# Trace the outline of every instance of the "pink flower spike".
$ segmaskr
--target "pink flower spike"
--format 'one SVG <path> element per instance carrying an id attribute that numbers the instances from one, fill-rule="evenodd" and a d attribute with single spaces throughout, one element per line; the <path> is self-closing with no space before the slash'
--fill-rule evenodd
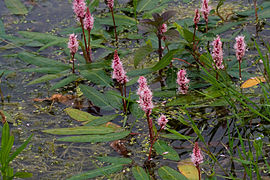
<path id="1" fill-rule="evenodd" d="M 203 157 L 200 149 L 197 142 L 195 142 L 193 152 L 191 155 L 191 159 L 194 165 L 197 167 L 199 166 L 199 164 L 203 163 Z"/>
<path id="2" fill-rule="evenodd" d="M 188 90 L 189 86 L 188 84 L 190 81 L 186 76 L 186 70 L 182 69 L 178 71 L 177 76 L 177 80 L 176 82 L 178 83 L 179 87 L 178 89 L 181 94 L 186 94 Z"/>
<path id="3" fill-rule="evenodd" d="M 107 0 L 107 5 L 111 10 L 114 6 L 114 0 Z"/>
<path id="4" fill-rule="evenodd" d="M 83 25 L 84 23 L 84 29 L 91 30 L 93 29 L 94 20 L 93 15 L 92 17 L 89 9 L 88 7 L 87 10 L 87 11 L 85 15 L 84 21 Z"/>
<path id="5" fill-rule="evenodd" d="M 211 7 L 208 5 L 209 1 L 210 0 L 202 0 L 202 4 L 201 9 L 202 14 L 206 22 L 208 23 L 208 16 L 211 10 Z"/>
<path id="6" fill-rule="evenodd" d="M 162 114 L 158 120 L 158 122 L 159 126 L 163 129 L 166 125 L 168 121 L 168 120 L 165 115 Z"/>
<path id="7" fill-rule="evenodd" d="M 113 72 L 112 77 L 114 80 L 115 78 L 118 83 L 123 84 L 127 83 L 128 81 L 125 70 L 123 68 L 122 62 L 121 62 L 117 52 L 117 50 L 115 50 L 114 57 L 112 64 Z"/>
<path id="8" fill-rule="evenodd" d="M 212 52 L 211 54 L 214 62 L 213 66 L 218 69 L 224 69 L 223 60 L 223 56 L 222 43 L 219 36 L 217 34 L 217 36 L 212 43 L 213 49 L 212 48 Z"/>
<path id="9" fill-rule="evenodd" d="M 74 0 L 73 3 L 73 8 L 74 12 L 78 18 L 84 18 L 85 14 L 86 4 L 84 0 Z"/>
<path id="10" fill-rule="evenodd" d="M 139 96 L 139 100 L 138 102 L 142 110 L 147 114 L 149 110 L 149 114 L 150 114 L 154 106 L 153 107 L 152 98 L 152 93 L 147 84 L 147 79 L 146 81 L 145 77 L 141 76 L 138 81 L 139 85 L 139 87 L 137 93 Z"/>
<path id="11" fill-rule="evenodd" d="M 195 15 L 193 20 L 194 22 L 195 28 L 196 30 L 198 26 L 196 25 L 198 24 L 200 20 L 200 16 L 199 11 L 198 9 L 195 9 Z"/>
<path id="12" fill-rule="evenodd" d="M 70 34 L 69 38 L 68 47 L 70 49 L 70 53 L 74 55 L 78 50 L 78 46 L 77 35 L 73 34 Z"/>
<path id="13" fill-rule="evenodd" d="M 165 23 L 161 25 L 163 26 L 160 27 L 160 31 L 163 35 L 166 31 L 167 33 L 167 25 Z"/>
<path id="14" fill-rule="evenodd" d="M 234 46 L 234 48 L 236 52 L 236 56 L 238 61 L 240 61 L 241 64 L 242 60 L 242 59 L 245 54 L 246 49 L 246 45 L 244 40 L 245 36 L 238 36 L 235 38 L 236 42 Z"/>

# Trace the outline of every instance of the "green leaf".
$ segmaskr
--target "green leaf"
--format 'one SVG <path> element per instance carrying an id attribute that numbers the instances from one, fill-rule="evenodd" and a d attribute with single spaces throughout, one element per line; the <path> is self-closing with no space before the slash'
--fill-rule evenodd
<path id="1" fill-rule="evenodd" d="M 177 71 L 179 69 L 173 67 L 169 68 L 166 72 L 166 78 L 167 76 L 166 80 L 166 84 L 168 89 L 176 89 Z"/>
<path id="2" fill-rule="evenodd" d="M 57 39 L 57 40 L 50 42 L 43 46 L 38 50 L 38 52 L 42 51 L 52 46 L 62 45 L 65 44 L 66 46 L 67 40 L 68 39 Z"/>
<path id="3" fill-rule="evenodd" d="M 15 123 L 15 120 L 8 112 L 1 110 L 5 116 L 6 117 L 6 121 L 10 123 Z M 2 118 L 0 115 L 0 120 L 2 120 Z M 1 73 L 0 72 L 0 74 L 1 74 Z"/>
<path id="4" fill-rule="evenodd" d="M 131 164 L 132 162 L 133 161 L 129 158 L 124 158 L 114 157 L 105 156 L 101 157 L 94 157 L 100 161 L 105 162 L 106 162 L 114 164 Z"/>
<path id="5" fill-rule="evenodd" d="M 170 98 L 174 96 L 176 96 L 176 91 L 175 90 L 171 91 L 173 90 L 169 91 L 171 90 L 161 90 L 163 91 L 157 90 L 159 91 L 154 91 L 153 94 L 154 97 L 166 97 Z"/>
<path id="6" fill-rule="evenodd" d="M 70 108 L 66 108 L 65 111 L 70 117 L 78 121 L 85 121 L 90 122 L 94 120 L 98 119 L 101 117 L 95 116 L 94 116 L 86 112 L 76 109 Z"/>
<path id="7" fill-rule="evenodd" d="M 67 128 L 60 128 L 44 130 L 41 132 L 50 133 L 48 134 L 63 135 L 74 135 L 91 134 L 106 134 L 114 132 L 115 130 L 109 127 L 99 126 L 77 126 L 79 127 Z"/>
<path id="8" fill-rule="evenodd" d="M 65 137 L 57 139 L 58 141 L 73 142 L 90 142 L 94 143 L 101 142 L 107 142 L 116 140 L 121 139 L 129 135 L 130 131 L 124 131 L 122 132 L 112 133 L 104 135 L 91 135 L 77 136 L 73 136 Z"/>
<path id="9" fill-rule="evenodd" d="M 174 55 L 175 54 L 179 51 L 177 50 L 172 50 L 170 51 L 163 57 L 162 58 L 153 68 L 152 66 L 152 70 L 157 71 L 164 68 L 168 65 L 169 65 L 172 60 L 172 59 Z"/>
<path id="10" fill-rule="evenodd" d="M 138 180 L 150 180 L 149 176 L 144 170 L 144 169 L 138 166 L 136 166 L 132 168 L 132 172 L 135 179 Z"/>
<path id="11" fill-rule="evenodd" d="M 231 29 L 231 28 L 247 22 L 248 21 L 240 21 L 236 22 L 232 22 L 226 23 L 221 26 L 217 26 L 219 27 L 213 30 L 208 31 L 208 33 L 211 33 L 215 35 L 218 34 L 220 34 L 226 31 Z"/>
<path id="12" fill-rule="evenodd" d="M 88 80 L 89 80 L 94 83 L 98 85 L 104 85 L 102 86 L 112 87 L 111 84 L 113 83 L 112 78 L 108 76 L 104 70 L 83 70 L 82 72 L 81 70 L 81 75 Z"/>
<path id="13" fill-rule="evenodd" d="M 72 82 L 76 81 L 79 77 L 77 75 L 73 74 L 70 75 L 64 79 L 63 79 L 57 83 L 53 85 L 50 89 L 50 91 L 60 88 L 71 83 Z"/>
<path id="14" fill-rule="evenodd" d="M 68 69 L 67 67 L 43 67 L 39 68 L 35 68 L 23 69 L 20 71 L 25 72 L 34 72 L 41 73 L 50 74 L 54 74 L 59 73 Z"/>
<path id="15" fill-rule="evenodd" d="M 116 165 L 112 165 L 103 167 L 86 172 L 73 176 L 67 180 L 84 180 L 88 179 L 93 178 L 104 175 L 109 176 L 111 174 L 122 170 L 123 166 L 120 164 L 114 164 Z"/>
<path id="16" fill-rule="evenodd" d="M 16 15 L 23 15 L 28 13 L 28 11 L 24 5 L 22 4 L 20 0 L 5 0 L 5 3 L 10 12 Z"/>
<path id="17" fill-rule="evenodd" d="M 95 104 L 94 105 L 98 106 L 106 110 L 113 110 L 113 109 L 107 101 L 106 96 L 95 89 L 95 88 L 88 86 L 80 84 L 79 86 L 84 95 L 91 101 Z"/>
<path id="18" fill-rule="evenodd" d="M 49 81 L 55 79 L 59 78 L 65 75 L 66 74 L 48 74 L 50 75 L 45 75 L 28 83 L 27 85 L 31 85 L 35 84 Z"/>
<path id="19" fill-rule="evenodd" d="M 16 156 L 24 150 L 30 141 L 33 135 L 34 134 L 30 135 L 24 143 L 18 148 L 16 150 L 13 154 L 9 157 L 8 162 L 12 161 Z"/>
<path id="20" fill-rule="evenodd" d="M 5 36 L 6 35 L 5 30 L 4 24 L 0 18 L 0 37 Z M 1 42 L 1 41 L 0 40 L 0 42 Z"/>
<path id="21" fill-rule="evenodd" d="M 154 147 L 158 154 L 159 154 L 163 156 L 168 159 L 178 161 L 180 160 L 178 153 L 172 148 L 169 146 L 168 145 L 165 141 L 159 140 L 154 144 Z"/>
<path id="22" fill-rule="evenodd" d="M 95 126 L 104 124 L 114 119 L 120 115 L 117 114 L 113 114 L 115 115 L 106 115 L 93 120 L 86 124 L 86 126 Z"/>
<path id="23" fill-rule="evenodd" d="M 124 15 L 114 14 L 115 21 L 118 27 L 119 26 L 134 26 L 136 25 L 136 21 L 135 19 Z M 99 21 L 100 23 L 101 24 L 113 26 L 113 20 L 111 15 L 110 13 L 107 17 L 103 18 L 96 18 L 96 21 Z"/>
<path id="24" fill-rule="evenodd" d="M 137 119 L 139 119 L 143 117 L 145 113 L 144 112 L 139 106 L 138 103 L 132 103 L 130 107 L 131 114 Z"/>
<path id="25" fill-rule="evenodd" d="M 154 0 L 140 0 L 137 6 L 137 12 L 141 12 L 143 11 L 150 10 L 154 9 L 154 7 L 156 8 L 159 3 L 160 2 L 156 0 L 152 1 Z"/>
<path id="26" fill-rule="evenodd" d="M 68 40 L 68 38 L 64 38 L 60 37 L 45 33 L 34 32 L 24 31 L 19 31 L 18 33 L 23 36 L 29 39 L 36 40 L 40 42 L 45 44 L 50 43 L 54 41 L 58 41 L 62 40 L 67 42 Z"/>
<path id="27" fill-rule="evenodd" d="M 150 40 L 149 39 L 147 44 L 147 41 L 145 46 L 141 46 L 140 48 L 136 50 L 134 57 L 134 66 L 137 67 L 140 62 L 148 55 L 152 53 L 153 51 L 152 45 Z"/>
<path id="28" fill-rule="evenodd" d="M 18 58 L 27 63 L 42 67 L 56 67 L 54 66 L 61 67 L 66 67 L 67 70 L 68 68 L 69 70 L 70 66 L 66 64 L 61 63 L 63 62 L 58 62 L 58 61 L 43 57 L 39 56 L 26 52 L 21 52 L 18 54 Z"/>
<path id="29" fill-rule="evenodd" d="M 143 69 L 138 69 L 127 72 L 127 76 L 130 77 L 136 77 L 141 76 L 152 73 L 154 71 L 150 68 L 147 68 Z"/>
<path id="30" fill-rule="evenodd" d="M 181 140 L 185 139 L 185 140 L 194 138 L 190 136 L 186 136 L 181 134 L 176 131 L 175 132 L 179 134 L 160 134 L 161 137 L 169 139 L 174 139 Z"/>
<path id="31" fill-rule="evenodd" d="M 158 169 L 158 173 L 162 180 L 188 180 L 185 176 L 181 174 L 177 171 L 167 166 L 164 166 Z"/>
<path id="32" fill-rule="evenodd" d="M 122 102 L 122 98 L 120 97 L 123 97 L 119 94 L 121 93 L 113 90 L 109 90 L 111 91 L 107 91 L 105 94 L 106 99 L 109 104 L 116 109 L 121 109 L 122 105 L 123 106 Z"/>
<path id="33" fill-rule="evenodd" d="M 29 178 L 33 176 L 33 174 L 28 172 L 16 172 L 13 177 L 22 178 Z"/>

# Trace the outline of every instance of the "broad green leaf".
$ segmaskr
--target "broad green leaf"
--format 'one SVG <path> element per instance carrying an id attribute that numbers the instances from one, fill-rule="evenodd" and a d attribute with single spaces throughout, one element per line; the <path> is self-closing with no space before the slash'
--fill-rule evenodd
<path id="1" fill-rule="evenodd" d="M 70 75 L 64 79 L 63 79 L 57 83 L 53 85 L 50 89 L 50 91 L 60 88 L 71 83 L 72 82 L 76 81 L 79 77 L 77 75 L 73 74 Z"/>
<path id="2" fill-rule="evenodd" d="M 104 175 L 108 175 L 107 176 L 111 174 L 122 170 L 123 166 L 120 164 L 114 164 L 116 165 L 112 165 L 103 167 L 86 172 L 73 176 L 70 178 L 66 180 L 84 180 L 93 178 Z"/>
<path id="3" fill-rule="evenodd" d="M 33 135 L 34 134 L 30 135 L 24 143 L 18 148 L 16 150 L 13 154 L 12 152 L 12 155 L 9 157 L 8 162 L 12 161 L 16 156 L 24 150 L 30 141 Z"/>
<path id="4" fill-rule="evenodd" d="M 140 48 L 136 50 L 134 57 L 134 66 L 137 67 L 140 62 L 148 55 L 153 52 L 153 50 L 152 45 L 150 39 L 148 44 L 147 42 L 145 46 L 141 46 Z"/>
<path id="5" fill-rule="evenodd" d="M 144 112 L 139 106 L 138 103 L 132 103 L 130 107 L 131 114 L 136 118 L 139 119 L 143 117 L 145 113 Z"/>
<path id="6" fill-rule="evenodd" d="M 39 41 L 40 42 L 45 44 L 50 43 L 54 41 L 58 41 L 62 40 L 67 42 L 68 40 L 68 38 L 64 38 L 56 36 L 46 33 L 35 32 L 23 31 L 19 31 L 18 33 L 26 38 Z"/>
<path id="7" fill-rule="evenodd" d="M 117 26 L 134 26 L 136 25 L 136 21 L 135 19 L 124 15 L 114 14 L 115 20 Z M 107 17 L 103 18 L 96 18 L 96 21 L 99 21 L 100 23 L 101 24 L 113 26 L 113 21 L 110 13 Z"/>
<path id="8" fill-rule="evenodd" d="M 152 1 L 154 0 L 140 0 L 137 6 L 137 12 L 139 12 L 139 13 L 143 11 L 150 10 L 154 9 L 154 7 L 156 8 L 159 3 L 159 1 L 157 0 Z"/>
<path id="9" fill-rule="evenodd" d="M 22 178 L 28 178 L 33 176 L 33 174 L 28 172 L 16 172 L 13 177 Z"/>
<path id="10" fill-rule="evenodd" d="M 187 179 L 192 180 L 199 180 L 198 170 L 197 169 L 191 161 L 190 157 L 189 159 L 181 160 L 183 161 L 178 162 L 178 165 L 177 166 L 179 170 Z"/>
<path id="11" fill-rule="evenodd" d="M 51 134 L 62 135 L 74 135 L 91 134 L 106 134 L 114 132 L 114 129 L 110 128 L 111 127 L 97 126 L 77 126 L 79 127 L 67 128 L 59 128 L 53 129 L 43 130 L 43 132 Z"/>
<path id="12" fill-rule="evenodd" d="M 105 96 L 107 100 L 107 102 L 112 106 L 110 107 L 114 107 L 116 109 L 121 109 L 121 108 L 123 105 L 121 96 L 120 92 L 118 92 L 113 90 L 109 90 L 111 91 L 106 91 Z"/>
<path id="13" fill-rule="evenodd" d="M 0 18 L 0 39 L 1 37 L 6 35 L 5 30 L 4 24 Z M 1 43 L 1 38 L 0 41 Z"/>
<path id="14" fill-rule="evenodd" d="M 41 73 L 50 74 L 54 74 L 59 73 L 68 69 L 68 67 L 43 67 L 39 68 L 35 68 L 23 69 L 20 71 L 25 72 L 34 72 Z"/>
<path id="15" fill-rule="evenodd" d="M 34 84 L 46 82 L 51 80 L 59 78 L 65 75 L 66 74 L 48 74 L 50 75 L 45 75 L 28 83 L 27 85 L 32 85 Z"/>
<path id="16" fill-rule="evenodd" d="M 65 137 L 57 139 L 58 141 L 73 142 L 90 142 L 94 143 L 101 142 L 107 142 L 116 140 L 121 139 L 129 135 L 130 131 L 124 131 L 122 132 L 112 133 L 104 135 L 89 135 L 77 136 L 73 136 Z"/>
<path id="17" fill-rule="evenodd" d="M 28 11 L 24 5 L 22 4 L 20 0 L 5 0 L 5 3 L 7 7 L 11 12 L 12 13 L 18 15 L 23 15 L 28 13 Z"/>
<path id="18" fill-rule="evenodd" d="M 158 173 L 162 180 L 189 180 L 186 177 L 175 170 L 167 166 L 164 166 L 158 169 Z"/>
<path id="19" fill-rule="evenodd" d="M 89 80 L 94 83 L 98 85 L 104 85 L 102 86 L 112 87 L 111 84 L 113 83 L 112 78 L 108 76 L 104 70 L 83 70 L 82 72 L 81 70 L 81 75 L 88 80 Z"/>
<path id="20" fill-rule="evenodd" d="M 178 161 L 180 160 L 178 153 L 164 141 L 160 140 L 158 140 L 154 145 L 154 147 L 157 153 L 163 156 L 168 159 Z"/>
<path id="21" fill-rule="evenodd" d="M 38 50 L 38 52 L 42 51 L 52 46 L 63 45 L 63 44 L 66 45 L 67 41 L 67 39 L 57 39 L 57 40 L 50 42 L 43 46 Z"/>
<path id="22" fill-rule="evenodd" d="M 171 91 L 173 90 L 162 90 L 164 91 L 159 90 L 158 91 L 154 91 L 153 94 L 154 97 L 170 97 L 168 98 L 175 96 L 176 96 L 176 91 L 175 90 Z"/>
<path id="23" fill-rule="evenodd" d="M 170 51 L 163 57 L 162 58 L 153 68 L 152 66 L 152 70 L 157 71 L 164 68 L 168 65 L 169 65 L 172 60 L 172 59 L 174 55 L 175 54 L 179 51 L 177 50 L 172 50 Z"/>
<path id="24" fill-rule="evenodd" d="M 113 109 L 107 101 L 106 96 L 95 89 L 95 88 L 88 86 L 80 84 L 79 86 L 84 95 L 91 101 L 92 101 L 94 105 L 98 106 L 106 110 L 113 110 Z"/>
<path id="25" fill-rule="evenodd" d="M 161 137 L 169 139 L 176 139 L 181 140 L 185 139 L 185 140 L 194 138 L 190 136 L 186 136 L 181 134 L 176 131 L 175 132 L 179 133 L 177 134 L 160 134 Z"/>
<path id="26" fill-rule="evenodd" d="M 211 33 L 215 35 L 218 34 L 220 34 L 226 31 L 231 29 L 231 28 L 242 24 L 248 22 L 246 21 L 240 21 L 236 22 L 232 22 L 226 23 L 213 30 L 208 31 L 208 33 Z"/>
<path id="27" fill-rule="evenodd" d="M 130 77 L 136 77 L 141 76 L 152 73 L 154 71 L 150 68 L 147 68 L 143 69 L 138 69 L 127 72 L 127 76 Z"/>
<path id="28" fill-rule="evenodd" d="M 116 114 L 113 114 L 115 115 L 106 115 L 93 120 L 94 121 L 87 122 L 86 126 L 95 126 L 104 124 L 114 119 L 120 115 Z"/>
<path id="29" fill-rule="evenodd" d="M 27 52 L 21 52 L 18 54 L 18 58 L 22 60 L 27 63 L 42 67 L 56 67 L 54 66 L 61 67 L 66 67 L 68 70 L 70 67 L 70 66 L 61 62 L 40 56 L 35 55 Z"/>
<path id="30" fill-rule="evenodd" d="M 76 109 L 70 108 L 66 108 L 65 111 L 70 117 L 78 121 L 85 121 L 90 122 L 94 120 L 98 119 L 101 117 L 95 116 L 94 116 L 86 112 Z"/>
<path id="31" fill-rule="evenodd" d="M 176 89 L 177 71 L 179 70 L 176 68 L 173 67 L 169 68 L 166 72 L 166 84 L 168 89 Z"/>
<path id="32" fill-rule="evenodd" d="M 104 156 L 102 157 L 96 157 L 94 158 L 100 160 L 98 161 L 106 162 L 114 164 L 130 164 L 132 163 L 132 159 L 128 158 L 111 157 L 109 156 Z"/>
<path id="33" fill-rule="evenodd" d="M 146 173 L 144 169 L 138 166 L 136 166 L 132 168 L 132 172 L 135 179 L 138 180 L 150 180 L 150 178 L 148 174 Z"/>
<path id="34" fill-rule="evenodd" d="M 5 164 L 9 162 L 9 155 L 11 151 L 12 147 L 14 143 L 14 137 L 12 134 L 8 139 L 7 144 L 6 142 L 5 146 L 2 146 L 1 149 L 1 156 L 2 162 L 6 163 Z M 5 124 L 7 124 L 6 122 Z"/>

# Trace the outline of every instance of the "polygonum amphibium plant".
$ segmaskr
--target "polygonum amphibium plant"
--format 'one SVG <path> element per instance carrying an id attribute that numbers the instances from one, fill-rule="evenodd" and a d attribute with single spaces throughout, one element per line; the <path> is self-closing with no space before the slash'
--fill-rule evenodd
<path id="1" fill-rule="evenodd" d="M 118 46 L 118 39 L 117 35 L 116 26 L 114 15 L 114 9 L 113 11 L 114 4 L 114 0 L 105 0 L 105 2 L 109 8 L 112 15 L 112 16 L 114 27 L 115 38 L 117 46 Z"/>
<path id="2" fill-rule="evenodd" d="M 211 7 L 209 5 L 209 0 L 202 0 L 201 6 L 201 10 L 204 20 L 205 18 L 206 26 L 206 33 L 208 30 L 208 17 L 211 10 Z"/>
<path id="3" fill-rule="evenodd" d="M 90 62 L 92 62 L 91 54 L 90 39 L 90 35 L 91 31 L 93 28 L 94 23 L 94 19 L 90 12 L 89 8 L 87 8 L 87 13 L 86 11 L 85 17 L 83 23 L 84 23 L 84 27 L 88 32 L 88 43 L 87 50 L 86 50 L 88 54 Z"/>
<path id="4" fill-rule="evenodd" d="M 239 63 L 239 76 L 240 80 L 242 79 L 241 74 L 241 65 L 242 59 L 245 54 L 246 49 L 246 45 L 244 39 L 246 37 L 242 36 L 238 36 L 235 38 L 236 42 L 234 46 L 234 47 L 236 54 L 237 59 Z"/>
<path id="5" fill-rule="evenodd" d="M 180 92 L 178 93 L 185 94 L 186 94 L 188 90 L 189 86 L 190 85 L 188 85 L 190 81 L 186 76 L 186 70 L 184 69 L 182 69 L 178 71 L 177 76 L 177 81 L 176 81 L 179 86 L 178 91 Z"/>
<path id="6" fill-rule="evenodd" d="M 191 160 L 196 167 L 198 171 L 199 179 L 201 179 L 200 170 L 199 164 L 200 165 L 202 162 L 203 164 L 203 157 L 200 149 L 198 145 L 198 142 L 195 142 L 193 150 L 193 153 L 191 155 Z"/>
<path id="7" fill-rule="evenodd" d="M 114 57 L 114 58 L 112 62 L 113 73 L 112 74 L 112 78 L 116 80 L 119 86 L 121 94 L 121 96 L 125 96 L 126 98 L 126 84 L 128 81 L 128 79 L 126 73 L 124 69 L 121 61 L 118 55 L 117 50 L 115 50 Z M 123 104 L 124 108 L 125 113 L 126 111 L 126 100 L 124 99 L 122 99 Z"/>
<path id="8" fill-rule="evenodd" d="M 77 39 L 77 35 L 73 34 L 70 34 L 69 39 L 68 46 L 69 50 L 70 48 L 71 60 L 73 64 L 72 68 L 72 72 L 75 73 L 74 66 L 74 56 L 75 54 L 78 50 L 78 44 L 79 46 Z"/>

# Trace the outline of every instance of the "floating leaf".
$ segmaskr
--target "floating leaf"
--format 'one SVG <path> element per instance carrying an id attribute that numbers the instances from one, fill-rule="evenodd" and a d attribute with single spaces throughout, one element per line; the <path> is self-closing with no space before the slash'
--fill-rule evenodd
<path id="1" fill-rule="evenodd" d="M 175 170 L 167 166 L 164 166 L 158 169 L 158 173 L 162 180 L 188 180 L 187 178 Z"/>
<path id="2" fill-rule="evenodd" d="M 46 33 L 35 32 L 25 31 L 19 31 L 18 33 L 26 38 L 39 41 L 39 42 L 47 44 L 48 43 L 50 43 L 54 41 L 59 41 L 63 40 L 64 41 L 68 41 L 68 38 L 64 38 L 56 36 Z"/>
<path id="3" fill-rule="evenodd" d="M 29 82 L 27 85 L 32 85 L 34 84 L 46 82 L 51 80 L 59 78 L 65 75 L 66 74 L 48 74 L 50 75 L 45 75 L 39 78 Z"/>
<path id="4" fill-rule="evenodd" d="M 190 157 L 189 159 L 183 160 L 179 162 L 178 161 L 178 166 L 177 166 L 179 170 L 187 179 L 192 180 L 197 180 L 199 179 L 198 172 L 197 168 L 194 165 L 191 161 Z"/>
<path id="5" fill-rule="evenodd" d="M 259 76 L 257 77 L 253 77 L 245 81 L 241 86 L 241 88 L 247 88 L 252 87 L 263 82 L 266 82 L 266 80 L 263 76 Z"/>
<path id="6" fill-rule="evenodd" d="M 20 71 L 25 72 L 34 72 L 41 73 L 50 74 L 54 74 L 62 72 L 68 69 L 67 67 L 43 67 L 39 68 L 35 68 L 23 69 Z"/>
<path id="7" fill-rule="evenodd" d="M 124 15 L 114 14 L 115 21 L 117 22 L 117 26 L 134 26 L 136 25 L 136 21 L 135 19 Z M 96 21 L 99 21 L 101 25 L 102 24 L 113 26 L 113 21 L 111 15 L 110 13 L 107 17 L 103 18 L 96 18 Z"/>
<path id="8" fill-rule="evenodd" d="M 184 140 L 188 139 L 190 139 L 194 138 L 190 136 L 186 136 L 181 134 L 177 132 L 179 134 L 160 134 L 161 137 L 169 139 L 176 139 L 181 140 L 186 139 Z"/>
<path id="9" fill-rule="evenodd" d="M 72 74 L 71 75 L 62 80 L 55 84 L 50 88 L 50 92 L 51 91 L 55 89 L 57 89 L 69 84 L 70 83 L 75 81 L 80 77 L 76 76 L 78 75 Z"/>
<path id="10" fill-rule="evenodd" d="M 79 86 L 84 95 L 91 101 L 95 104 L 94 105 L 104 108 L 106 110 L 113 110 L 113 109 L 108 102 L 105 95 L 104 95 L 92 87 L 80 84 Z"/>
<path id="11" fill-rule="evenodd" d="M 122 170 L 123 166 L 120 164 L 116 164 L 108 166 L 107 166 L 96 169 L 86 172 L 73 176 L 67 180 L 83 180 L 98 177 L 96 176 L 109 175 L 111 174 Z"/>
<path id="12" fill-rule="evenodd" d="M 116 140 L 121 139 L 129 135 L 130 131 L 124 131 L 122 132 L 112 133 L 104 135 L 89 135 L 77 136 L 73 136 L 65 137 L 57 139 L 58 141 L 73 142 L 90 142 L 94 143 L 101 142 L 107 142 Z"/>
<path id="13" fill-rule="evenodd" d="M 14 14 L 19 15 L 23 15 L 28 13 L 28 11 L 24 5 L 22 4 L 20 0 L 5 0 L 5 3 L 8 9 Z"/>
<path id="14" fill-rule="evenodd" d="M 160 140 L 158 140 L 154 145 L 154 147 L 158 154 L 162 155 L 163 156 L 168 159 L 177 161 L 180 160 L 178 153 L 164 141 Z"/>
<path id="15" fill-rule="evenodd" d="M 112 78 L 108 76 L 104 70 L 83 70 L 82 72 L 81 70 L 81 75 L 88 80 L 89 80 L 94 83 L 98 85 L 102 85 L 104 86 L 111 87 L 112 82 L 113 84 Z"/>
<path id="16" fill-rule="evenodd" d="M 153 7 L 157 7 L 157 6 L 159 3 L 159 1 L 147 0 L 140 0 L 137 6 L 137 12 L 140 12 L 153 9 Z"/>
<path id="17" fill-rule="evenodd" d="M 77 126 L 79 127 L 67 128 L 59 128 L 53 129 L 43 130 L 43 132 L 51 134 L 60 135 L 74 135 L 91 134 L 106 134 L 114 132 L 114 129 L 108 127 L 100 126 Z"/>
<path id="18" fill-rule="evenodd" d="M 114 157 L 105 156 L 101 157 L 94 157 L 100 161 L 105 162 L 106 162 L 114 164 L 131 164 L 132 162 L 133 161 L 129 158 L 124 158 Z"/>
<path id="19" fill-rule="evenodd" d="M 78 121 L 82 121 L 91 122 L 94 120 L 98 119 L 101 117 L 95 116 L 94 116 L 86 112 L 76 109 L 70 108 L 66 108 L 65 111 L 70 117 Z"/>
<path id="20" fill-rule="evenodd" d="M 140 62 L 148 55 L 153 52 L 153 50 L 152 45 L 150 40 L 148 40 L 148 44 L 147 42 L 145 46 L 141 46 L 138 50 L 136 50 L 134 57 L 134 66 L 137 67 Z"/>
<path id="21" fill-rule="evenodd" d="M 32 177 L 33 174 L 28 172 L 16 172 L 14 175 L 14 177 L 21 178 L 27 178 Z"/>
<path id="22" fill-rule="evenodd" d="M 150 180 L 149 176 L 145 171 L 144 169 L 138 166 L 136 166 L 132 168 L 132 172 L 135 179 L 138 180 Z"/>
<path id="23" fill-rule="evenodd" d="M 144 68 L 146 69 L 138 69 L 127 72 L 127 76 L 130 77 L 136 77 L 141 76 L 152 73 L 153 71 L 153 70 L 149 68 Z"/>
<path id="24" fill-rule="evenodd" d="M 92 120 L 94 121 L 87 122 L 86 126 L 95 126 L 99 125 L 104 124 L 114 119 L 120 115 L 116 114 L 113 114 L 115 115 L 106 115 L 101 117 L 97 117 L 99 118 Z"/>
<path id="25" fill-rule="evenodd" d="M 151 68 L 155 71 L 157 71 L 164 68 L 168 65 L 169 65 L 172 60 L 172 59 L 175 53 L 176 54 L 178 52 L 178 48 L 177 50 L 172 50 L 170 51 L 163 57 L 162 58 L 154 67 Z"/>

